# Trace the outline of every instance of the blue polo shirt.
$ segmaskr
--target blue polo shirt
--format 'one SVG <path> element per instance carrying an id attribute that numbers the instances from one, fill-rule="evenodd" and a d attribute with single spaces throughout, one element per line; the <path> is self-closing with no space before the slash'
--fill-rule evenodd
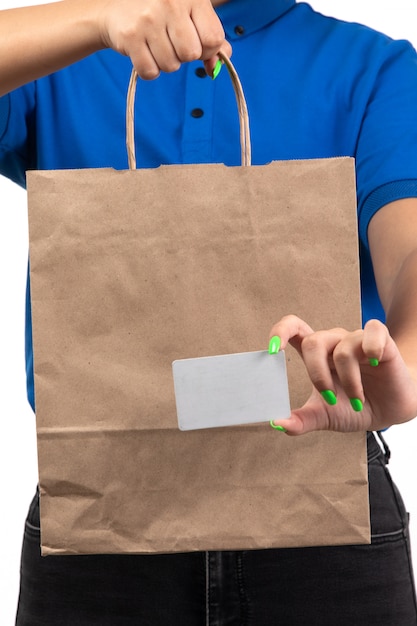
<path id="1" fill-rule="evenodd" d="M 366 27 L 329 18 L 314 11 L 308 4 L 291 0 L 231 0 L 217 9 L 227 35 L 233 46 L 233 60 L 244 86 L 250 117 L 254 164 L 264 164 L 272 160 L 344 156 L 356 157 L 363 313 L 364 322 L 371 317 L 385 318 L 376 290 L 367 243 L 367 228 L 372 215 L 386 203 L 400 198 L 417 196 L 417 55 L 410 43 L 391 39 Z M 124 113 L 127 87 L 131 69 L 130 60 L 110 50 L 104 50 L 52 75 L 27 85 L 0 99 L 0 172 L 24 187 L 26 170 L 95 167 L 127 168 Z M 135 120 L 138 168 L 173 163 L 218 162 L 236 166 L 240 157 L 238 120 L 234 95 L 226 70 L 214 82 L 205 75 L 200 61 L 183 65 L 179 71 L 138 85 Z M 26 337 L 29 400 L 34 406 L 30 306 L 28 297 Z M 323 226 L 331 228 L 332 216 L 323 214 Z"/>

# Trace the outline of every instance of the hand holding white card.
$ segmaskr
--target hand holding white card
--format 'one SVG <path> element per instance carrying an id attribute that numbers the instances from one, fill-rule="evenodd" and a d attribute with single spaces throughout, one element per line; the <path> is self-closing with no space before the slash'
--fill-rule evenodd
<path id="1" fill-rule="evenodd" d="M 180 430 L 189 430 L 254 423 L 286 418 L 290 417 L 290 407 L 285 355 L 284 350 L 271 356 L 267 350 L 243 353 L 177 360 L 172 363 L 178 422 Z"/>

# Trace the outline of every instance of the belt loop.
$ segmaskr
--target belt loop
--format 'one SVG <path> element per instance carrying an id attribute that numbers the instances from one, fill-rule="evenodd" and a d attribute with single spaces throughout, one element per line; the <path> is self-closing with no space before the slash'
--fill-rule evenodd
<path id="1" fill-rule="evenodd" d="M 379 439 L 382 444 L 384 451 L 385 463 L 388 465 L 391 456 L 391 452 L 387 443 L 382 434 L 382 431 L 376 431 L 376 433 Z"/>

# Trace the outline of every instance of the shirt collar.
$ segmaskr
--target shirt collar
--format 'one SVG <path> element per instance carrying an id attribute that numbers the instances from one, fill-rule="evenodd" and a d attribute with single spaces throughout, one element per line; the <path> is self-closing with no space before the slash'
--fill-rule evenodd
<path id="1" fill-rule="evenodd" d="M 296 0 L 230 0 L 224 4 L 216 8 L 217 12 L 221 20 L 227 36 L 228 40 L 235 40 L 252 33 L 262 28 L 277 19 L 296 4 Z"/>

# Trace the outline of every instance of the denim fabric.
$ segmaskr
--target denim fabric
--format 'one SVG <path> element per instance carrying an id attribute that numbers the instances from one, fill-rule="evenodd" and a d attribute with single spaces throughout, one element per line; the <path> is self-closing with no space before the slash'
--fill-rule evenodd
<path id="1" fill-rule="evenodd" d="M 368 435 L 368 444 L 372 539 L 372 545 L 332 547 L 136 556 L 119 555 L 40 557 L 39 540 L 39 508 L 37 495 L 33 500 L 26 524 L 22 555 L 21 586 L 17 620 L 17 626 L 287 626 L 417 626 L 417 614 L 408 533 L 408 517 L 400 495 L 387 470 L 388 450 L 381 448 L 373 435 Z"/>

